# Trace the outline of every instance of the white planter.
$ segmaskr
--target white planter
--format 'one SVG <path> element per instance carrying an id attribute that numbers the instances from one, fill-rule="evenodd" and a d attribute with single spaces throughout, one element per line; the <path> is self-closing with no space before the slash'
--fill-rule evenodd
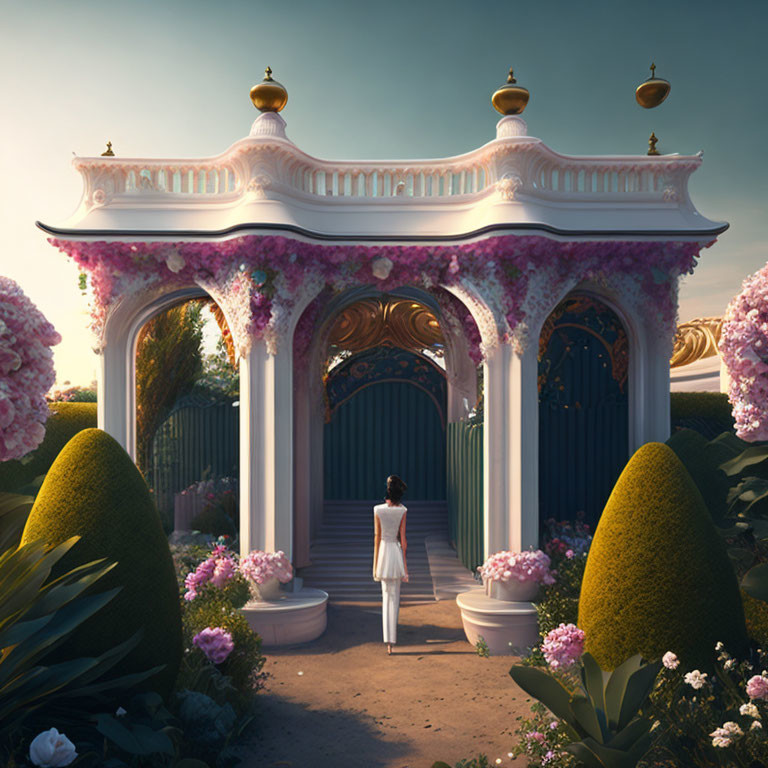
<path id="1" fill-rule="evenodd" d="M 260 636 L 264 647 L 274 647 L 294 645 L 313 641 L 322 635 L 327 625 L 326 611 L 329 594 L 319 589 L 304 588 L 298 591 L 282 593 L 281 599 L 271 601 L 263 600 L 253 600 L 240 609 L 253 631 Z"/>
<path id="2" fill-rule="evenodd" d="M 265 582 L 261 584 L 253 584 L 253 592 L 256 593 L 255 600 L 258 601 L 272 601 L 280 599 L 281 596 L 280 583 L 276 576 L 269 579 Z"/>
<path id="3" fill-rule="evenodd" d="M 540 586 L 539 582 L 535 581 L 519 581 L 516 579 L 508 581 L 504 581 L 486 580 L 486 593 L 489 597 L 500 600 L 512 602 L 528 602 L 532 600 L 537 596 Z"/>

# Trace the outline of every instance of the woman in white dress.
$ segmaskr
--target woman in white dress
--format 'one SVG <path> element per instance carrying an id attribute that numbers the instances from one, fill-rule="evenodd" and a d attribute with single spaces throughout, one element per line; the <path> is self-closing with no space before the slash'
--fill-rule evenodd
<path id="1" fill-rule="evenodd" d="M 382 583 L 382 614 L 383 642 L 387 643 L 387 653 L 392 654 L 392 646 L 396 641 L 401 581 L 409 581 L 405 556 L 407 547 L 405 533 L 406 509 L 400 502 L 407 487 L 397 475 L 388 477 L 385 503 L 374 506 L 374 524 L 375 530 L 373 579 Z"/>

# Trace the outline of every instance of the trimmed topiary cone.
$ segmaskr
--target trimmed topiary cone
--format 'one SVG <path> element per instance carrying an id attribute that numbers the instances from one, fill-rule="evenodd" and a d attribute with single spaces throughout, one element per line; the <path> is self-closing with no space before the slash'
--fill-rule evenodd
<path id="1" fill-rule="evenodd" d="M 697 487 L 671 448 L 661 443 L 648 443 L 633 455 L 616 483 L 595 532 L 586 565 L 579 603 L 578 626 L 586 632 L 585 647 L 605 670 L 614 669 L 637 652 L 649 661 L 658 660 L 666 651 L 673 651 L 687 668 L 711 669 L 715 656 L 714 645 L 720 640 L 733 655 L 741 652 L 747 644 L 745 619 L 736 576 Z"/>
<path id="2" fill-rule="evenodd" d="M 170 693 L 177 674 L 183 650 L 179 593 L 171 555 L 158 513 L 143 477 L 123 448 L 106 432 L 92 428 L 79 432 L 67 443 L 52 465 L 40 490 L 25 527 L 21 544 L 41 539 L 54 546 L 76 534 L 82 539 L 60 562 L 52 576 L 96 559 L 106 558 L 119 564 L 92 587 L 93 592 L 103 592 L 118 586 L 123 588 L 108 604 L 90 618 L 54 652 L 57 660 L 99 655 L 129 638 L 141 627 L 144 631 L 141 641 L 120 664 L 119 673 L 141 672 L 164 663 L 164 669 L 144 683 L 143 688 L 154 690 L 164 696 Z"/>

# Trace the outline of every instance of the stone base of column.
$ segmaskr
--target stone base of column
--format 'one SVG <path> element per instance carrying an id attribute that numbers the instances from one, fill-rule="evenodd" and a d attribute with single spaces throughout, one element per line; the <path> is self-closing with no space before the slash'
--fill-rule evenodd
<path id="1" fill-rule="evenodd" d="M 461 613 L 464 630 L 469 643 L 475 646 L 481 637 L 488 647 L 490 655 L 523 655 L 538 639 L 538 626 L 536 609 L 531 602 L 510 602 L 489 597 L 481 590 L 473 590 L 457 595 L 456 601 Z"/>
<path id="2" fill-rule="evenodd" d="M 303 588 L 298 591 L 284 593 L 276 600 L 252 601 L 241 609 L 250 626 L 262 639 L 263 647 L 285 646 L 309 642 L 315 640 L 325 631 L 327 624 L 326 610 L 328 601 L 328 593 L 322 590 L 310 588 Z"/>

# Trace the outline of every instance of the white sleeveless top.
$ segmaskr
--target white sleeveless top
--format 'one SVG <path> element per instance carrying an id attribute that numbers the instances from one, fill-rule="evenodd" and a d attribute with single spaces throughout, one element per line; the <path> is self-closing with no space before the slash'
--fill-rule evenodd
<path id="1" fill-rule="evenodd" d="M 373 578 L 376 582 L 385 579 L 402 579 L 405 575 L 405 568 L 401 546 L 397 537 L 402 518 L 407 510 L 403 505 L 391 507 L 385 503 L 374 506 L 374 516 L 379 518 L 381 526 L 381 539 Z"/>

